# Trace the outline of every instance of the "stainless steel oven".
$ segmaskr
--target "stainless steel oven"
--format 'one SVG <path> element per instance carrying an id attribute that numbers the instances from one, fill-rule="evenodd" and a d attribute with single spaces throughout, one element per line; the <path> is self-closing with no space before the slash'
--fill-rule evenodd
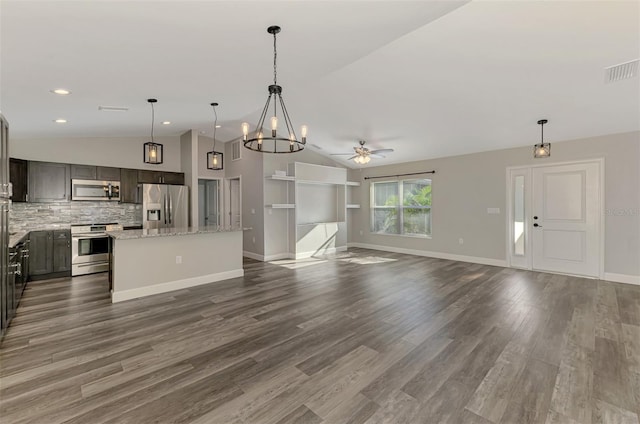
<path id="1" fill-rule="evenodd" d="M 72 276 L 108 271 L 109 266 L 110 246 L 110 241 L 109 237 L 106 233 L 107 230 L 117 231 L 122 229 L 122 226 L 117 224 L 94 224 L 90 225 L 71 225 L 72 243 Z"/>

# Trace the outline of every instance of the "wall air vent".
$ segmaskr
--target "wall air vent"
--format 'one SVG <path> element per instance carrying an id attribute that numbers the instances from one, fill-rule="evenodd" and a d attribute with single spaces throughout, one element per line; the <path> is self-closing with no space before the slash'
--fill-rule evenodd
<path id="1" fill-rule="evenodd" d="M 241 149 L 240 140 L 235 140 L 237 141 L 233 141 L 231 146 L 232 148 L 232 160 L 240 160 L 241 158 Z"/>
<path id="2" fill-rule="evenodd" d="M 638 67 L 640 59 L 636 59 L 631 61 L 612 66 L 605 68 L 605 83 L 610 83 L 615 82 L 626 79 L 632 78 L 638 75 Z"/>
<path id="3" fill-rule="evenodd" d="M 122 107 L 104 106 L 98 106 L 98 110 L 108 112 L 125 112 L 129 110 L 129 108 L 127 107 Z"/>

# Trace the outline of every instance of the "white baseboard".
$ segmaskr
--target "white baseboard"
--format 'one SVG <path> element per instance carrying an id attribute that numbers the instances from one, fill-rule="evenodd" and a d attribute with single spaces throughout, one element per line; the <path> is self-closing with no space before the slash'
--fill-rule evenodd
<path id="1" fill-rule="evenodd" d="M 607 281 L 623 283 L 636 285 L 640 285 L 640 276 L 638 275 L 619 274 L 615 273 L 611 273 L 605 272 L 603 279 Z"/>
<path id="2" fill-rule="evenodd" d="M 259 254 L 253 253 L 254 252 L 243 251 L 243 256 L 246 257 L 260 261 L 264 261 L 264 256 Z"/>
<path id="3" fill-rule="evenodd" d="M 279 253 L 281 254 L 277 254 L 264 256 L 264 262 L 268 262 L 272 261 L 288 259 L 293 259 L 293 255 L 289 253 Z"/>
<path id="4" fill-rule="evenodd" d="M 211 283 L 218 281 L 230 279 L 244 276 L 244 269 L 238 269 L 212 274 L 179 280 L 138 288 L 111 293 L 112 303 L 158 294 Z"/>
<path id="5" fill-rule="evenodd" d="M 342 247 L 327 248 L 320 251 L 316 251 L 296 253 L 295 255 L 295 259 L 304 259 L 312 257 L 316 255 L 332 254 L 338 252 L 346 251 L 347 250 L 347 246 L 340 246 Z"/>
<path id="6" fill-rule="evenodd" d="M 439 252 L 428 251 L 402 248 L 362 243 L 348 243 L 348 247 L 355 247 L 376 250 L 413 255 L 458 261 L 503 267 L 507 267 L 507 261 L 495 259 L 471 256 L 458 255 L 454 254 Z"/>

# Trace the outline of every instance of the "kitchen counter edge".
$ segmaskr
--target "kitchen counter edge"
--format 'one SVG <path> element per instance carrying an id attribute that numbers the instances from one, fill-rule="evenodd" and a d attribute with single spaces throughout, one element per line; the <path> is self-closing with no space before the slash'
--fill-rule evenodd
<path id="1" fill-rule="evenodd" d="M 205 227 L 172 228 L 170 228 L 147 230 L 136 230 L 108 231 L 105 233 L 116 240 L 138 239 L 142 238 L 159 237 L 175 236 L 199 234 L 205 234 L 227 232 L 245 231 L 252 229 L 247 227 L 233 227 L 211 226 Z"/>

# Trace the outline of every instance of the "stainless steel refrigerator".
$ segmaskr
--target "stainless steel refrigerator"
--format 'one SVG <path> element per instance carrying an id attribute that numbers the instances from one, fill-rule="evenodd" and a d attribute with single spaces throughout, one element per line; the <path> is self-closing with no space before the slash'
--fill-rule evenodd
<path id="1" fill-rule="evenodd" d="M 8 124 L 4 117 L 0 113 L 0 225 L 0 334 L 0 338 L 3 336 L 15 310 L 13 281 L 10 277 L 9 256 L 9 210 L 11 202 L 11 185 L 9 179 L 9 167 Z"/>
<path id="2" fill-rule="evenodd" d="M 181 228 L 185 228 L 189 226 L 189 191 L 187 186 L 179 185 L 153 184 L 140 184 L 143 209 L 143 215 L 142 220 L 144 229 Z"/>

